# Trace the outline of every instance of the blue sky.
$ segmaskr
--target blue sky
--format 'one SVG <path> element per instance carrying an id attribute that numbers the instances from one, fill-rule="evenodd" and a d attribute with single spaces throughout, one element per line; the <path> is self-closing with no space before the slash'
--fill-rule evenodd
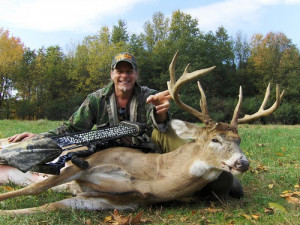
<path id="1" fill-rule="evenodd" d="M 82 41 L 85 36 L 96 34 L 99 29 L 104 26 L 112 27 L 113 25 L 117 25 L 119 19 L 125 20 L 130 34 L 134 33 L 138 34 L 143 31 L 143 26 L 146 21 L 151 20 L 154 13 L 161 12 L 167 17 L 171 16 L 172 12 L 178 9 L 189 14 L 194 18 L 198 19 L 199 27 L 203 32 L 214 31 L 220 26 L 224 26 L 230 35 L 234 37 L 237 32 L 241 32 L 249 38 L 256 33 L 260 33 L 264 35 L 271 31 L 274 32 L 284 32 L 300 50 L 300 31 L 299 27 L 300 17 L 300 0 L 213 0 L 209 1 L 205 0 L 0 0 L 0 27 L 9 30 L 12 35 L 20 38 L 27 48 L 38 49 L 43 46 L 48 47 L 52 45 L 58 45 L 67 50 L 78 43 Z"/>

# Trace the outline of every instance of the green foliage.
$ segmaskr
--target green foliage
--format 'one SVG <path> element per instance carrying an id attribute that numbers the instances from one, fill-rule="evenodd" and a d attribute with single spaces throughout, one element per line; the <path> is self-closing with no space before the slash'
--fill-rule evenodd
<path id="1" fill-rule="evenodd" d="M 295 99 L 293 100 L 300 99 L 299 91 L 300 71 L 300 58 L 299 51 L 293 43 L 282 33 L 276 33 L 270 32 L 264 37 L 260 34 L 253 35 L 251 43 L 251 54 L 248 59 L 249 63 L 249 68 L 252 72 L 252 76 L 250 78 L 254 84 L 261 93 L 264 91 L 264 87 L 269 83 L 276 84 L 280 84 L 286 91 L 285 99 L 286 97 L 288 100 Z"/>
<path id="2" fill-rule="evenodd" d="M 112 35 L 112 42 L 116 44 L 120 42 L 127 42 L 129 39 L 129 37 L 126 26 L 126 22 L 123 20 L 119 20 L 118 22 L 118 26 L 113 26 Z"/>
<path id="3" fill-rule="evenodd" d="M 5 99 L 10 99 L 13 86 L 13 81 L 14 77 L 19 65 L 22 60 L 22 56 L 24 51 L 24 47 L 20 39 L 10 35 L 8 30 L 4 30 L 4 29 L 0 27 L 0 107 Z"/>
<path id="4" fill-rule="evenodd" d="M 149 21 L 145 22 L 144 27 L 144 34 L 141 34 L 141 37 L 145 45 L 146 50 L 151 54 L 153 50 L 159 42 L 163 42 L 168 39 L 169 31 L 169 19 L 164 17 L 163 13 L 160 12 L 153 14 L 152 21 Z"/>
<path id="5" fill-rule="evenodd" d="M 234 47 L 235 63 L 238 69 L 245 69 L 247 66 L 247 61 L 250 55 L 250 46 L 248 42 L 246 37 L 240 32 L 238 32 L 234 41 Z"/>
<path id="6" fill-rule="evenodd" d="M 4 100 L 0 112 L 0 118 L 47 118 L 62 119 L 71 114 L 70 110 L 79 105 L 78 101 L 88 94 L 101 88 L 110 81 L 111 58 L 119 52 L 127 51 L 134 54 L 138 62 L 139 78 L 139 83 L 160 91 L 167 89 L 166 82 L 170 79 L 168 68 L 173 56 L 178 49 L 180 53 L 176 65 L 176 79 L 180 77 L 188 64 L 190 64 L 189 72 L 209 67 L 216 66 L 214 71 L 199 79 L 208 99 L 209 109 L 211 115 L 218 120 L 230 120 L 234 105 L 232 102 L 237 98 L 239 86 L 242 85 L 246 103 L 244 103 L 243 112 L 255 112 L 260 101 L 247 99 L 261 99 L 269 81 L 273 88 L 277 82 L 285 93 L 283 100 L 287 105 L 277 113 L 265 119 L 261 119 L 260 122 L 285 123 L 299 123 L 299 117 L 297 113 L 300 96 L 299 88 L 300 78 L 300 56 L 299 51 L 293 43 L 282 33 L 269 32 L 266 36 L 259 34 L 254 34 L 250 41 L 239 32 L 235 38 L 230 37 L 225 27 L 219 27 L 216 31 L 202 32 L 197 21 L 190 15 L 179 10 L 175 10 L 169 18 L 160 12 L 154 13 L 152 19 L 145 22 L 143 32 L 129 35 L 125 20 L 120 20 L 111 30 L 105 26 L 101 27 L 97 33 L 87 37 L 70 52 L 65 55 L 59 46 L 52 46 L 35 50 L 26 49 L 23 55 L 23 61 L 18 62 L 11 72 L 8 79 L 2 79 L 7 87 L 16 89 L 17 97 Z M 195 108 L 199 107 L 200 95 L 195 81 L 188 84 L 182 88 L 180 94 L 185 103 Z M 188 118 L 193 121 L 195 120 L 172 104 L 171 108 L 175 116 L 181 119 Z M 76 103 L 71 103 L 76 96 L 81 96 Z M 0 91 L 0 99 L 4 96 L 3 87 Z M 272 87 L 272 97 L 275 91 Z"/>
<path id="7" fill-rule="evenodd" d="M 57 99 L 57 101 L 53 101 L 49 104 L 48 105 L 44 112 L 45 118 L 49 119 L 50 120 L 66 120 L 70 118 L 71 116 L 78 108 L 84 100 L 85 96 L 83 96 L 79 94 L 76 94 L 70 98 L 65 98 Z M 65 107 L 68 106 L 67 108 Z"/>
<path id="8" fill-rule="evenodd" d="M 282 104 L 273 115 L 275 121 L 279 122 L 283 124 L 299 124 L 300 122 L 300 106 L 298 102 L 283 102 Z"/>
<path id="9" fill-rule="evenodd" d="M 26 119 L 33 120 L 34 118 L 35 113 L 34 113 L 37 109 L 37 105 L 32 102 L 31 102 L 28 100 L 19 100 L 18 103 L 16 107 L 16 112 L 17 118 L 19 118 L 23 120 Z"/>

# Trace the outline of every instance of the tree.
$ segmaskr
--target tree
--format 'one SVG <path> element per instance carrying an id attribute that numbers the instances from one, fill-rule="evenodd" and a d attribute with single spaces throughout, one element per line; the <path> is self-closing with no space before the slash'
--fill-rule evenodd
<path id="1" fill-rule="evenodd" d="M 31 50 L 27 48 L 24 53 L 22 62 L 20 64 L 19 69 L 16 75 L 16 77 L 14 81 L 14 86 L 18 91 L 17 95 L 19 99 L 19 101 L 17 105 L 17 113 L 18 117 L 22 118 L 26 118 L 33 119 L 35 115 L 36 110 L 35 99 L 35 88 L 36 84 L 35 69 L 35 60 L 37 55 L 36 54 L 34 50 Z"/>
<path id="2" fill-rule="evenodd" d="M 67 100 L 72 96 L 74 88 L 71 85 L 67 76 L 68 65 L 65 60 L 65 56 L 59 46 L 51 46 L 46 49 L 43 48 L 39 49 L 35 57 L 30 62 L 27 73 L 22 74 L 23 76 L 31 78 L 30 83 L 31 94 L 29 99 L 26 94 L 26 84 L 21 90 L 25 90 L 20 92 L 20 96 L 23 100 L 27 100 L 27 104 L 29 104 L 35 109 L 34 116 L 38 118 L 60 119 L 68 117 L 69 113 L 68 109 L 64 109 Z M 22 79 L 19 78 L 19 87 Z"/>
<path id="3" fill-rule="evenodd" d="M 147 51 L 150 53 L 152 52 L 155 46 L 158 42 L 166 40 L 168 36 L 169 26 L 169 19 L 165 17 L 163 13 L 159 12 L 158 12 L 153 15 L 152 20 L 153 21 L 149 21 L 145 22 L 144 26 L 144 30 L 145 34 L 143 34 L 143 37 Z"/>
<path id="4" fill-rule="evenodd" d="M 111 39 L 113 43 L 124 42 L 128 42 L 129 38 L 128 32 L 127 31 L 126 22 L 123 20 L 119 20 L 118 22 L 118 26 L 113 26 L 112 35 Z"/>
<path id="5" fill-rule="evenodd" d="M 169 19 L 165 17 L 163 13 L 159 12 L 154 14 L 151 21 L 147 21 L 144 25 L 144 32 L 140 36 L 144 44 L 144 53 L 140 54 L 138 59 L 139 61 L 141 73 L 140 77 L 141 83 L 151 87 L 157 90 L 161 90 L 165 89 L 165 85 L 162 84 L 165 80 L 165 73 L 168 67 L 167 63 L 169 58 L 168 42 L 167 38 L 169 33 Z"/>
<path id="6" fill-rule="evenodd" d="M 233 50 L 233 42 L 231 38 L 228 34 L 224 27 L 219 27 L 215 33 L 211 31 L 205 34 L 202 41 L 197 44 L 202 47 L 198 51 L 199 58 L 197 58 L 198 64 L 196 69 L 209 67 L 216 66 L 212 74 L 204 76 L 201 81 L 206 92 L 208 96 L 225 98 L 224 96 L 228 97 L 236 93 L 238 89 L 235 79 L 234 55 Z M 199 66 L 199 61 L 201 63 Z"/>
<path id="7" fill-rule="evenodd" d="M 242 86 L 243 88 L 243 95 L 246 96 L 255 96 L 257 92 L 256 88 L 253 85 L 251 81 L 252 80 L 248 78 L 251 76 L 251 71 L 248 70 L 248 59 L 250 56 L 250 45 L 245 35 L 242 34 L 242 32 L 238 32 L 235 39 L 233 43 L 234 60 L 236 67 L 237 71 L 236 72 L 236 83 Z"/>
<path id="8" fill-rule="evenodd" d="M 84 95 L 88 93 L 88 91 L 85 84 L 86 81 L 90 76 L 88 69 L 87 69 L 89 61 L 88 44 L 85 42 L 88 42 L 86 37 L 86 39 L 82 43 L 77 45 L 74 55 L 68 58 L 69 66 L 69 70 L 67 75 L 70 80 L 75 84 L 75 89 L 74 91 L 81 93 Z"/>
<path id="9" fill-rule="evenodd" d="M 133 52 L 138 64 L 138 69 L 140 72 L 144 72 L 145 67 L 146 69 L 145 65 L 147 65 L 147 61 L 148 55 L 147 51 L 144 47 L 144 44 L 143 35 L 132 34 L 130 38 L 129 47 L 130 45 L 129 50 L 131 52 Z M 139 76 L 139 78 L 138 82 L 142 85 L 144 81 L 147 82 L 147 78 L 146 76 L 146 80 L 144 76 Z M 145 82 L 144 84 L 146 84 Z"/>
<path id="10" fill-rule="evenodd" d="M 238 69 L 242 69 L 246 68 L 247 61 L 250 55 L 250 48 L 249 43 L 246 37 L 240 32 L 239 32 L 236 34 L 236 38 L 234 42 L 234 47 L 235 63 Z"/>
<path id="11" fill-rule="evenodd" d="M 228 97 L 237 95 L 239 85 L 236 81 L 236 73 L 234 61 L 234 51 L 233 42 L 231 38 L 224 27 L 219 27 L 217 30 L 215 35 L 216 39 L 215 48 L 216 46 L 216 54 L 214 57 L 215 64 L 217 67 L 215 71 L 214 76 L 216 80 L 216 94 L 221 97 Z"/>
<path id="12" fill-rule="evenodd" d="M 259 94 L 262 96 L 268 83 L 272 83 L 272 93 L 275 93 L 275 84 L 279 84 L 281 89 L 286 91 L 281 105 L 272 117 L 265 118 L 267 120 L 273 117 L 278 121 L 291 124 L 299 123 L 299 111 L 300 95 L 299 91 L 300 75 L 300 56 L 299 51 L 289 38 L 283 33 L 275 33 L 271 32 L 264 36 L 261 34 L 256 34 L 252 36 L 251 45 L 251 54 L 248 60 L 247 68 L 251 76 L 249 77 L 257 89 Z M 272 94 L 273 97 L 276 94 Z"/>
<path id="13" fill-rule="evenodd" d="M 35 78 L 33 71 L 34 73 L 34 71 L 36 55 L 35 51 L 30 49 L 26 48 L 23 55 L 23 59 L 20 63 L 19 69 L 15 80 L 14 83 L 15 88 L 18 90 L 18 96 L 24 99 L 26 99 L 30 100 L 33 93 L 34 88 L 33 86 Z"/>
<path id="14" fill-rule="evenodd" d="M 46 97 L 51 101 L 57 99 L 67 97 L 70 92 L 72 93 L 72 92 L 69 87 L 69 83 L 68 79 L 66 75 L 67 69 L 68 69 L 65 63 L 65 56 L 60 47 L 58 46 L 51 46 L 46 49 L 44 69 L 44 77 L 43 82 L 45 90 Z"/>
<path id="15" fill-rule="evenodd" d="M 11 93 L 10 92 L 12 89 L 12 81 L 14 78 L 18 66 L 22 60 L 24 49 L 24 48 L 23 44 L 19 38 L 12 36 L 10 36 L 9 31 L 2 28 L 0 28 L 0 107 L 5 99 L 9 97 Z"/>
<path id="16" fill-rule="evenodd" d="M 288 91 L 287 93 L 288 97 L 292 92 L 295 98 L 295 93 L 300 93 L 295 84 L 299 84 L 299 70 L 300 68 L 299 51 L 296 47 L 286 35 L 282 33 L 277 33 L 269 32 L 265 37 L 261 34 L 257 34 L 253 35 L 251 42 L 251 55 L 248 60 L 249 62 L 249 66 L 248 68 L 254 72 L 253 76 L 251 78 L 258 89 L 262 93 L 264 92 L 265 88 L 270 81 L 273 84 L 279 84 Z"/>
<path id="17" fill-rule="evenodd" d="M 233 42 L 224 27 L 219 27 L 217 30 L 215 35 L 216 39 L 217 53 L 215 57 L 217 57 L 216 60 L 218 64 L 221 64 L 228 67 L 228 68 L 232 68 L 234 64 L 234 63 Z"/>

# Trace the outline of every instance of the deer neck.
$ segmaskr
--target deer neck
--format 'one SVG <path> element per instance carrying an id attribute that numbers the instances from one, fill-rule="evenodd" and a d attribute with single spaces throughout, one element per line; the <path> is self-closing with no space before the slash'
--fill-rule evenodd
<path id="1" fill-rule="evenodd" d="M 159 155 L 157 155 L 155 176 L 159 177 L 158 178 L 152 188 L 164 186 L 168 187 L 163 190 L 159 189 L 157 194 L 162 198 L 168 199 L 175 198 L 173 197 L 180 198 L 192 194 L 197 190 L 201 189 L 209 183 L 214 180 L 218 178 L 222 171 L 213 167 L 209 166 L 206 162 L 206 157 L 204 153 L 198 148 L 200 144 L 196 143 L 189 143 L 183 146 L 172 152 L 167 153 Z"/>
<path id="2" fill-rule="evenodd" d="M 207 146 L 207 142 L 204 137 L 199 139 L 195 141 L 188 143 L 180 147 L 174 151 L 161 155 L 161 159 L 164 163 L 163 164 L 167 172 L 170 167 L 178 168 L 182 168 L 180 173 L 186 175 L 183 175 L 187 178 L 192 179 L 198 179 L 201 177 L 209 180 L 213 180 L 217 178 L 217 177 L 222 171 L 210 165 L 211 160 L 211 156 L 206 150 Z"/>

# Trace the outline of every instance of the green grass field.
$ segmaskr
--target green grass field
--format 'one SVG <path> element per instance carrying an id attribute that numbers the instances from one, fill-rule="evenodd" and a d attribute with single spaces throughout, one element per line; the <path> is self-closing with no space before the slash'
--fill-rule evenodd
<path id="1" fill-rule="evenodd" d="M 143 213 L 142 220 L 144 224 L 274 224 L 300 224 L 300 201 L 299 194 L 300 166 L 299 162 L 300 156 L 300 126 L 272 125 L 240 125 L 239 132 L 242 139 L 241 147 L 251 163 L 249 171 L 238 177 L 241 181 L 244 187 L 245 197 L 239 200 L 233 199 L 229 199 L 223 202 L 219 201 L 213 202 L 173 202 L 143 207 L 134 212 L 119 212 L 121 215 L 128 216 L 132 213 L 133 216 L 142 211 Z M 0 224 L 108 224 L 104 222 L 113 212 L 105 211 L 90 212 L 79 210 L 66 210 L 48 213 L 38 213 L 35 215 L 23 216 L 0 216 Z M 16 133 L 27 131 L 38 133 L 44 132 L 54 128 L 61 124 L 61 121 L 50 121 L 42 120 L 33 122 L 31 121 L 16 121 L 0 120 L 0 138 L 8 137 Z M 50 190 L 38 196 L 26 196 L 8 200 L 1 202 L 0 209 L 12 209 L 36 206 L 68 197 L 70 194 L 62 193 L 55 193 Z M 0 187 L 0 192 L 5 192 L 11 189 L 7 184 Z M 15 189 L 21 188 L 16 186 L 10 185 Z"/>

